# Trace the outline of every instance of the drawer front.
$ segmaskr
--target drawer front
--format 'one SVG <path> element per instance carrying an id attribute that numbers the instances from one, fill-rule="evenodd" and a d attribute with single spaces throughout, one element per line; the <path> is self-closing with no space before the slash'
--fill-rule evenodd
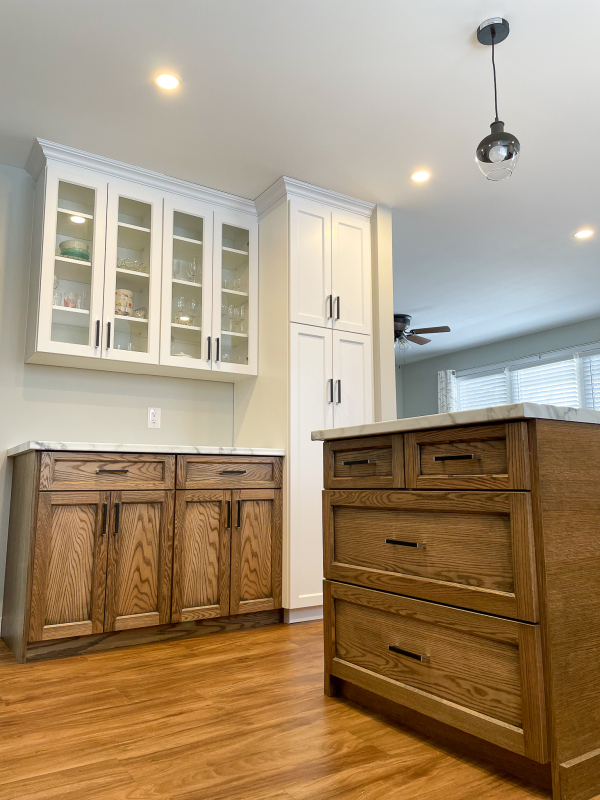
<path id="1" fill-rule="evenodd" d="M 280 488 L 282 484 L 282 459 L 277 457 L 252 457 L 244 458 L 240 457 L 180 456 L 178 460 L 177 483 L 177 489 L 236 488 L 242 487 L 265 488 Z"/>
<path id="2" fill-rule="evenodd" d="M 175 455 L 162 456 L 131 454 L 133 455 L 65 453 L 54 453 L 44 452 L 41 457 L 40 490 L 135 489 L 173 489 L 175 484 Z"/>
<path id="3" fill-rule="evenodd" d="M 540 627 L 347 585 L 326 582 L 327 618 L 326 666 L 332 674 L 514 751 L 544 763 L 547 758 L 540 633 Z"/>
<path id="4" fill-rule="evenodd" d="M 325 487 L 330 489 L 365 488 L 404 488 L 403 444 L 402 435 L 370 437 L 326 442 L 324 448 L 324 465 Z"/>
<path id="5" fill-rule="evenodd" d="M 334 491 L 324 492 L 325 577 L 331 579 L 413 596 L 488 613 L 535 622 L 539 619 L 536 585 L 531 503 L 528 493 L 372 491 Z"/>
<path id="6" fill-rule="evenodd" d="M 404 434 L 406 484 L 408 488 L 441 489 L 473 489 L 528 490 L 530 486 L 527 434 L 527 422 L 517 422 L 506 424 L 456 428 Z"/>

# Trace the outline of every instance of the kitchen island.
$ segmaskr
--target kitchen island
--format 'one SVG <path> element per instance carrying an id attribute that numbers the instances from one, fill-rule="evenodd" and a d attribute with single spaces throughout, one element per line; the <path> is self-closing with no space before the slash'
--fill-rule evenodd
<path id="1" fill-rule="evenodd" d="M 552 789 L 555 800 L 588 800 L 600 793 L 600 412 L 531 404 L 514 405 L 405 419 L 313 433 L 313 439 L 324 440 L 325 691 L 331 696 L 345 696 L 437 737 L 447 740 Z"/>

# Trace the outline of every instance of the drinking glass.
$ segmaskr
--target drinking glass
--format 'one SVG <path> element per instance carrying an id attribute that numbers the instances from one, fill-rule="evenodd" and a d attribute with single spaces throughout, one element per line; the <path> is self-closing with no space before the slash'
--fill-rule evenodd
<path id="1" fill-rule="evenodd" d="M 239 309 L 240 314 L 240 318 L 239 331 L 243 333 L 246 332 L 247 309 L 245 305 L 242 305 Z"/>
<path id="2" fill-rule="evenodd" d="M 53 288 L 56 289 L 58 288 L 59 282 L 59 278 L 55 275 L 54 274 Z"/>
<path id="3" fill-rule="evenodd" d="M 76 301 L 76 309 L 86 309 L 87 291 L 83 290 L 77 294 Z"/>
<path id="4" fill-rule="evenodd" d="M 234 310 L 234 330 L 238 331 L 239 333 L 240 327 L 239 329 L 240 321 L 240 307 L 235 305 Z"/>
<path id="5" fill-rule="evenodd" d="M 191 298 L 188 305 L 190 316 L 190 322 L 192 326 L 194 326 L 198 310 L 198 303 L 195 298 Z"/>
<path id="6" fill-rule="evenodd" d="M 69 292 L 64 294 L 63 298 L 64 302 L 64 306 L 70 308 L 76 308 L 77 297 L 75 292 Z"/>
<path id="7" fill-rule="evenodd" d="M 240 277 L 236 278 L 234 283 L 235 283 L 234 287 L 236 291 L 241 291 L 241 290 L 242 281 Z"/>
<path id="8" fill-rule="evenodd" d="M 181 264 L 181 260 L 179 259 L 173 259 L 173 261 L 172 274 L 173 278 L 178 278 L 180 274 Z"/>
<path id="9" fill-rule="evenodd" d="M 61 306 L 62 304 L 63 296 L 62 292 L 56 291 L 55 291 L 53 295 L 53 305 L 56 306 Z"/>
<path id="10" fill-rule="evenodd" d="M 235 309 L 233 305 L 234 304 L 228 305 L 229 331 L 234 331 L 234 319 Z"/>

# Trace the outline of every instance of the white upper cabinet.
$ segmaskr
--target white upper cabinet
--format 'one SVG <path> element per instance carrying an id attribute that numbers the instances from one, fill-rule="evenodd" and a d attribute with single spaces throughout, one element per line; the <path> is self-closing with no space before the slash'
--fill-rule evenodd
<path id="1" fill-rule="evenodd" d="M 368 217 L 350 212 L 337 210 L 326 204 L 292 196 L 289 201 L 290 321 L 364 334 L 371 334 L 371 277 L 370 222 Z"/>
<path id="2" fill-rule="evenodd" d="M 101 357 L 123 362 L 159 364 L 159 352 L 161 291 L 162 209 L 163 198 L 159 191 L 127 181 L 110 180 L 108 186 L 105 277 L 104 284 L 104 332 Z"/>
<path id="3" fill-rule="evenodd" d="M 213 209 L 207 204 L 195 200 L 168 194 L 164 200 L 163 245 L 163 265 L 162 314 L 160 363 L 192 370 L 211 370 L 210 338 L 211 334 L 213 295 L 213 271 L 212 264 L 213 242 Z"/>
<path id="4" fill-rule="evenodd" d="M 368 336 L 337 331 L 333 331 L 333 375 L 334 427 L 345 427 L 373 422 L 372 338 Z"/>
<path id="5" fill-rule="evenodd" d="M 363 334 L 371 334 L 371 267 L 370 220 L 361 215 L 333 210 L 332 215 L 332 284 L 333 306 L 333 329 Z"/>

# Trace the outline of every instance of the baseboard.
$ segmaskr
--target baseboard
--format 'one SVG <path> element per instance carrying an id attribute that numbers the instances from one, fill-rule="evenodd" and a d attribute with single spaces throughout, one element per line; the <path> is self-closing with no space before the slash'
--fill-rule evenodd
<path id="1" fill-rule="evenodd" d="M 293 609 L 284 609 L 284 623 L 291 624 L 319 620 L 323 618 L 323 605 Z"/>

